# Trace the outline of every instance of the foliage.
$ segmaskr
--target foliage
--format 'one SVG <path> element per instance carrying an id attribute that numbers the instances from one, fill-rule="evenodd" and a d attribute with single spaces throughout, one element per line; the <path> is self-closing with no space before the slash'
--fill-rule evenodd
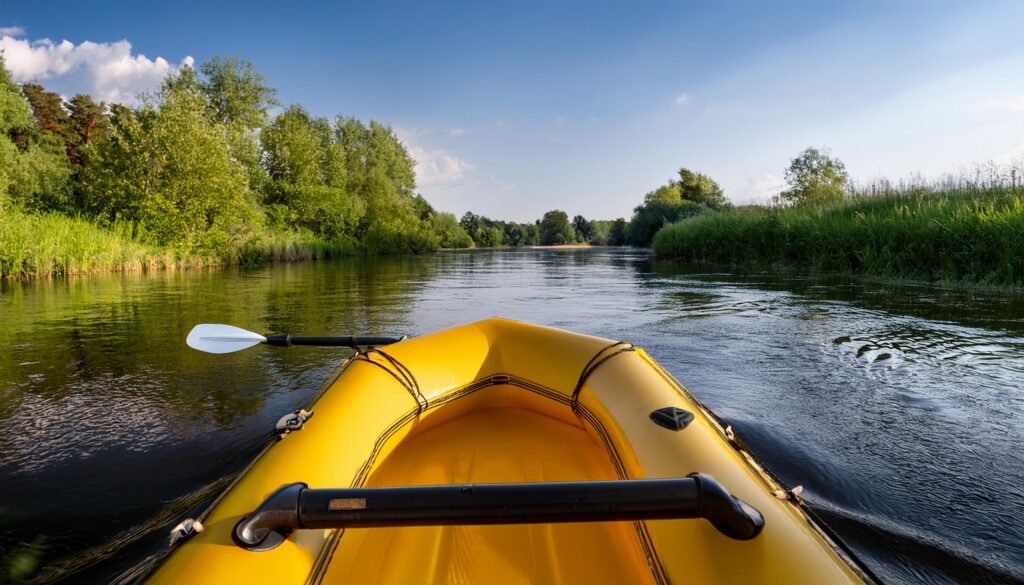
<path id="1" fill-rule="evenodd" d="M 171 82 L 153 103 L 136 110 L 123 107 L 115 107 L 110 137 L 97 148 L 88 181 L 88 204 L 107 223 L 126 220 L 143 227 L 153 243 L 191 249 L 199 247 L 217 247 L 226 236 L 231 223 L 241 221 L 245 213 L 245 195 L 247 188 L 242 168 L 231 158 L 224 133 L 206 118 L 201 94 Z"/>
<path id="2" fill-rule="evenodd" d="M 439 245 L 443 248 L 468 248 L 473 246 L 473 241 L 456 219 L 453 213 L 435 213 L 430 216 L 430 221 L 434 230 L 438 235 L 440 239 Z"/>
<path id="3" fill-rule="evenodd" d="M 624 218 L 618 218 L 612 222 L 612 223 L 609 233 L 607 245 L 614 246 L 623 246 L 628 245 L 628 224 Z"/>
<path id="4" fill-rule="evenodd" d="M 698 261 L 762 266 L 769 265 L 819 272 L 840 272 L 933 281 L 966 281 L 1005 285 L 1024 285 L 1024 192 L 1017 181 L 1015 172 L 1013 181 L 986 185 L 962 180 L 929 185 L 873 185 L 838 203 L 814 206 L 776 207 L 750 207 L 703 215 L 682 221 L 660 231 L 653 242 L 656 254 Z"/>
<path id="5" fill-rule="evenodd" d="M 680 168 L 678 185 L 681 199 L 704 205 L 712 209 L 718 209 L 727 206 L 727 200 L 721 187 L 710 177 L 701 173 L 694 172 L 686 168 Z"/>
<path id="6" fill-rule="evenodd" d="M 634 209 L 634 214 L 625 232 L 625 241 L 620 240 L 617 232 L 612 240 L 640 247 L 650 246 L 655 234 L 664 226 L 701 213 L 710 209 L 715 210 L 727 207 L 728 203 L 720 186 L 708 176 L 685 168 L 679 168 L 679 180 L 673 180 L 646 194 L 643 203 Z"/>
<path id="7" fill-rule="evenodd" d="M 559 210 L 553 210 L 544 214 L 539 227 L 540 245 L 560 245 L 574 242 L 576 237 L 575 231 L 569 221 L 566 212 Z"/>
<path id="8" fill-rule="evenodd" d="M 576 236 L 578 242 L 585 243 L 589 243 L 590 240 L 593 234 L 593 230 L 590 222 L 581 215 L 577 215 L 573 217 L 572 223 Z"/>
<path id="9" fill-rule="evenodd" d="M 819 205 L 831 203 L 841 200 L 849 179 L 845 166 L 838 158 L 831 157 L 828 149 L 807 148 L 791 161 L 785 175 L 789 188 L 778 195 L 783 202 L 800 205 Z"/>

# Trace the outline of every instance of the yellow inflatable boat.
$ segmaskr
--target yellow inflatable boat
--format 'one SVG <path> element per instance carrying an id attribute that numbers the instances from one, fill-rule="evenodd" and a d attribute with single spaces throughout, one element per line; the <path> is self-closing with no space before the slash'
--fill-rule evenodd
<path id="1" fill-rule="evenodd" d="M 625 343 L 502 319 L 491 319 L 358 352 L 342 364 L 311 405 L 281 419 L 277 438 L 202 515 L 176 527 L 171 547 L 144 581 L 152 585 L 447 583 L 536 584 L 821 584 L 873 582 L 833 535 L 815 521 L 797 495 L 780 485 L 752 456 L 733 433 L 639 347 Z M 328 339 L 250 336 L 242 345 L 324 344 Z M 206 351 L 233 351 L 231 335 L 203 334 L 198 326 L 189 341 L 211 342 Z M 385 344 L 391 339 L 346 339 L 333 345 Z"/>

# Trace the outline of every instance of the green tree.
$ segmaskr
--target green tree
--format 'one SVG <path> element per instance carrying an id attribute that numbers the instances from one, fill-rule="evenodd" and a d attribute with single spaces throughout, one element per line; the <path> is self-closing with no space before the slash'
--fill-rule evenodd
<path id="1" fill-rule="evenodd" d="M 831 157 L 828 149 L 817 149 L 810 146 L 793 159 L 785 175 L 789 188 L 778 195 L 781 200 L 795 205 L 817 205 L 840 201 L 849 180 L 849 176 L 843 163 L 837 158 Z"/>
<path id="2" fill-rule="evenodd" d="M 589 239 L 589 243 L 596 246 L 604 246 L 609 245 L 609 241 L 613 222 L 609 220 L 591 220 L 590 225 L 592 232 Z"/>
<path id="3" fill-rule="evenodd" d="M 627 234 L 628 224 L 624 218 L 618 218 L 612 222 L 609 232 L 608 241 L 608 245 L 613 246 L 624 246 L 628 244 L 628 236 Z"/>
<path id="4" fill-rule="evenodd" d="M 482 228 L 478 235 L 479 239 L 477 243 L 482 247 L 499 247 L 502 243 L 503 237 L 504 235 L 502 230 L 495 226 Z"/>
<path id="5" fill-rule="evenodd" d="M 683 198 L 681 184 L 674 182 L 670 182 L 645 195 L 644 203 L 634 209 L 634 213 L 626 231 L 627 242 L 633 246 L 646 247 L 650 245 L 656 232 L 666 225 L 697 214 L 707 209 L 704 205 Z"/>
<path id="6" fill-rule="evenodd" d="M 206 100 L 211 118 L 227 130 L 229 148 L 233 158 L 245 168 L 251 190 L 259 190 L 267 179 L 261 163 L 261 154 L 258 130 L 266 126 L 269 120 L 269 108 L 279 104 L 275 99 L 276 90 L 268 85 L 263 76 L 256 72 L 252 64 L 232 57 L 214 57 L 199 67 L 203 77 L 198 87 Z"/>
<path id="7" fill-rule="evenodd" d="M 504 228 L 503 244 L 511 246 L 518 246 L 523 245 L 526 243 L 528 236 L 528 231 L 527 227 L 521 224 L 512 222 L 507 222 Z"/>
<path id="8" fill-rule="evenodd" d="M 122 219 L 133 221 L 147 238 L 159 244 L 204 252 L 224 252 L 229 246 L 233 228 L 247 212 L 244 202 L 246 187 L 243 169 L 231 158 L 224 132 L 207 117 L 202 96 L 188 80 L 191 68 L 184 68 L 181 73 L 168 79 L 161 92 L 136 109 L 119 106 L 113 108 L 112 126 L 109 138 L 97 146 L 88 174 L 89 202 L 92 209 L 107 221 Z"/>
<path id="9" fill-rule="evenodd" d="M 593 234 L 593 229 L 590 222 L 581 215 L 575 215 L 572 221 L 572 224 L 576 234 L 577 241 L 583 243 L 588 243 Z"/>
<path id="10" fill-rule="evenodd" d="M 70 171 L 62 141 L 56 131 L 40 131 L 36 124 L 36 118 L 20 87 L 12 81 L 0 53 L 0 204 L 7 198 L 32 208 L 41 209 L 62 209 L 67 207 L 70 190 Z M 40 116 L 63 120 L 59 97 L 55 103 L 50 96 L 42 95 Z M 55 110 L 47 112 L 42 111 L 44 106 Z"/>
<path id="11" fill-rule="evenodd" d="M 712 209 L 718 209 L 727 205 L 727 200 L 721 187 L 712 179 L 708 176 L 685 168 L 680 168 L 678 185 L 681 199 L 704 205 Z"/>
<path id="12" fill-rule="evenodd" d="M 560 245 L 574 242 L 576 234 L 565 212 L 560 210 L 553 210 L 544 214 L 539 227 L 539 236 L 541 245 Z"/>
<path id="13" fill-rule="evenodd" d="M 444 248 L 468 248 L 473 246 L 473 240 L 466 232 L 455 218 L 454 214 L 448 213 L 435 213 L 430 217 L 430 221 L 435 233 L 440 237 L 439 245 Z"/>

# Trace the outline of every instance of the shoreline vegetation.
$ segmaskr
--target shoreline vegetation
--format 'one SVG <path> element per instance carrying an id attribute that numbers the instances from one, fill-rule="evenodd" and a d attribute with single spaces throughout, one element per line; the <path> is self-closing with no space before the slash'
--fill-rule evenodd
<path id="1" fill-rule="evenodd" d="M 106 104 L 80 94 L 68 99 L 35 83 L 14 84 L 0 54 L 0 277 L 39 277 L 102 272 L 162 270 L 308 260 L 352 255 L 421 253 L 447 248 L 602 242 L 613 222 L 590 221 L 555 209 L 533 223 L 494 221 L 468 212 L 462 219 L 434 209 L 416 190 L 415 161 L 389 125 L 338 115 L 331 120 L 312 115 L 299 105 L 281 106 L 275 92 L 248 62 L 216 56 L 196 69 L 186 66 L 166 78 L 156 92 L 139 96 L 137 105 Z"/>
<path id="2" fill-rule="evenodd" d="M 863 186 L 844 186 L 840 196 L 816 203 L 733 207 L 716 213 L 703 214 L 664 226 L 655 236 L 651 246 L 658 256 L 743 269 L 755 266 L 778 271 L 797 271 L 814 274 L 842 274 L 899 280 L 1018 287 L 1024 286 L 1024 172 L 1020 164 L 978 167 L 975 171 L 934 181 L 920 179 L 894 184 L 883 181 Z"/>
<path id="3" fill-rule="evenodd" d="M 785 175 L 787 187 L 765 205 L 733 206 L 712 177 L 683 167 L 663 185 L 645 194 L 630 219 L 590 220 L 553 209 L 534 222 L 502 221 L 467 212 L 461 217 L 435 210 L 416 190 L 415 161 L 390 127 L 339 115 L 332 120 L 311 115 L 298 104 L 284 107 L 275 100 L 276 91 L 247 62 L 216 56 L 196 70 L 188 66 L 167 77 L 158 91 L 140 96 L 136 106 L 97 103 L 87 94 L 67 99 L 34 83 L 14 84 L 0 54 L 0 278 L 243 266 L 371 254 L 404 254 L 470 248 L 632 246 L 653 249 L 655 255 L 723 266 L 1005 286 L 1024 286 L 1024 164 L 987 165 L 936 181 L 851 183 L 843 163 L 826 149 L 808 148 L 792 159 Z"/>

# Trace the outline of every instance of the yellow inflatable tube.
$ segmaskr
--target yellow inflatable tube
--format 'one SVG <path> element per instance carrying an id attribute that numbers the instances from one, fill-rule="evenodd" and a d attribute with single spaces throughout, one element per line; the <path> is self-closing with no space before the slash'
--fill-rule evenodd
<path id="1" fill-rule="evenodd" d="M 870 582 L 870 578 L 808 514 L 798 497 L 780 487 L 716 418 L 641 349 L 625 343 L 502 319 L 489 319 L 361 353 L 346 361 L 308 410 L 315 413 L 300 430 L 285 435 L 268 448 L 200 518 L 203 529 L 178 543 L 152 572 L 146 583 L 203 585 L 256 584 L 290 585 L 352 583 L 532 583 L 821 584 Z M 311 488 L 328 488 L 605 480 L 684 477 L 694 472 L 711 475 L 733 495 L 752 505 L 764 516 L 764 530 L 752 540 L 731 540 L 702 519 L 616 521 L 581 523 L 403 527 L 296 530 L 278 547 L 262 552 L 247 551 L 231 539 L 236 524 L 283 484 L 302 481 Z M 673 407 L 692 414 L 679 431 L 653 422 L 652 412 Z"/>

